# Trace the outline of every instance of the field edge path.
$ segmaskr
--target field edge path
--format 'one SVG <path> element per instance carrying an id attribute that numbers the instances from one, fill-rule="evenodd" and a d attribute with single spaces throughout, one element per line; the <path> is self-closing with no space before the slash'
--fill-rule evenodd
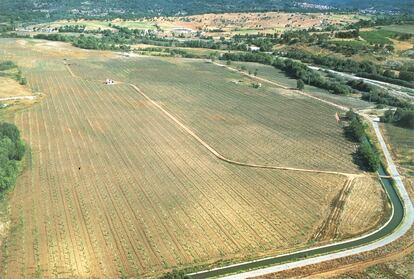
<path id="1" fill-rule="evenodd" d="M 367 174 L 350 173 L 333 171 L 326 170 L 306 169 L 289 167 L 257 164 L 243 162 L 237 161 L 227 158 L 221 154 L 211 146 L 202 139 L 189 128 L 155 101 L 147 95 L 139 88 L 134 84 L 128 82 L 122 81 L 116 81 L 116 84 L 124 84 L 128 85 L 141 95 L 153 105 L 190 135 L 208 150 L 215 156 L 219 159 L 225 162 L 235 165 L 246 167 L 266 169 L 285 170 L 291 171 L 306 172 L 324 174 L 340 175 L 348 178 L 352 178 L 364 176 L 367 176 Z M 69 65 L 65 64 L 72 77 L 80 79 L 87 80 L 87 79 L 78 76 L 71 70 Z M 301 92 L 303 94 L 309 97 L 314 98 L 311 95 Z M 336 104 L 326 101 L 328 104 L 337 106 Z M 346 107 L 338 106 L 342 108 L 340 109 L 346 110 Z M 99 82 L 103 82 L 105 81 L 99 80 L 93 80 Z M 317 99 L 320 101 L 324 101 L 324 100 L 314 97 Z M 275 85 L 280 86 L 279 84 L 274 83 Z"/>
<path id="2" fill-rule="evenodd" d="M 259 276 L 274 273 L 276 272 L 331 260 L 353 255 L 372 250 L 382 247 L 392 242 L 405 234 L 414 222 L 414 209 L 410 199 L 400 176 L 385 145 L 380 144 L 384 153 L 388 153 L 389 156 L 386 155 L 388 166 L 394 166 L 391 175 L 397 183 L 397 189 L 404 205 L 405 217 L 403 221 L 395 231 L 387 236 L 372 243 L 343 251 L 337 252 L 302 260 L 241 273 L 229 276 L 224 278 L 238 279 Z M 190 129 L 156 102 L 153 100 L 134 84 L 126 82 L 119 82 L 130 86 L 184 130 L 219 159 L 228 163 L 241 166 L 268 169 L 275 169 L 295 171 L 341 175 L 346 176 L 349 180 L 364 174 L 357 174 L 319 170 L 304 169 L 276 166 L 252 164 L 235 161 L 227 158 L 222 155 L 198 136 Z M 260 77 L 252 77 L 233 68 L 221 64 L 213 63 L 221 67 L 224 67 L 258 80 L 289 90 L 293 88 L 288 88 L 276 83 Z M 293 90 L 297 93 L 328 104 L 343 110 L 348 110 L 348 108 L 322 99 L 301 91 Z M 226 269 L 230 266 L 221 267 L 189 274 L 189 276 L 200 274 L 214 270 Z M 238 266 L 259 261 L 264 259 L 257 259 L 252 261 L 231 265 L 232 266 Z M 339 243 L 350 242 L 354 240 L 368 237 L 364 235 L 356 238 L 343 241 Z M 375 131 L 380 143 L 383 139 L 378 128 Z M 84 78 L 75 75 L 67 64 L 68 70 L 72 76 L 80 79 Z M 388 222 L 375 231 L 370 233 L 370 235 L 384 228 Z M 339 242 L 322 246 L 327 247 L 338 245 Z M 311 251 L 322 247 L 306 249 L 301 251 Z M 370 122 L 375 126 L 373 121 L 369 119 Z M 282 255 L 270 258 L 282 257 Z M 292 254 L 302 252 L 298 251 Z"/>
<path id="3" fill-rule="evenodd" d="M 343 251 L 339 251 L 300 260 L 253 270 L 222 277 L 229 279 L 241 279 L 266 275 L 286 270 L 307 266 L 358 254 L 374 250 L 380 248 L 397 240 L 404 235 L 405 235 L 414 223 L 414 207 L 400 175 L 396 167 L 379 128 L 378 123 L 374 121 L 367 115 L 363 115 L 373 126 L 375 133 L 387 162 L 388 168 L 390 172 L 390 176 L 382 176 L 385 178 L 392 178 L 395 182 L 395 188 L 403 205 L 404 215 L 403 219 L 394 231 L 386 236 L 377 240 L 361 246 L 357 246 Z M 217 270 L 227 269 L 225 268 L 240 266 L 256 262 L 267 259 L 276 258 L 305 251 L 310 251 L 322 248 L 316 247 L 299 251 L 293 253 L 249 261 L 245 262 L 188 274 L 191 277 Z M 288 90 L 292 89 L 263 78 L 258 77 L 254 77 L 231 67 L 214 62 L 211 63 L 242 74 L 254 79 L 266 82 Z M 299 94 L 318 100 L 344 110 L 350 109 L 328 101 L 324 100 L 306 93 L 295 90 Z M 351 242 L 355 240 L 367 237 L 374 233 L 382 230 L 386 224 L 375 231 L 367 235 L 348 240 L 345 242 Z M 333 247 L 344 242 L 336 242 L 322 247 Z"/>

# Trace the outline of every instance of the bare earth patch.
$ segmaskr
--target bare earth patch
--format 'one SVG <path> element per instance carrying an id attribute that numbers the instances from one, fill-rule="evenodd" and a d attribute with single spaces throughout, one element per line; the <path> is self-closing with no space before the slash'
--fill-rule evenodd
<path id="1" fill-rule="evenodd" d="M 26 87 L 22 85 L 20 85 L 17 81 L 10 78 L 2 77 L 0 77 L 0 98 L 12 97 L 21 96 L 28 96 L 32 95 L 31 91 Z"/>

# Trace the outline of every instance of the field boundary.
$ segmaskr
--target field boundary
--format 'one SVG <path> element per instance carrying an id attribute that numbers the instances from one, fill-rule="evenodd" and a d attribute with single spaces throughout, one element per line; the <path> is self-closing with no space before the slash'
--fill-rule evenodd
<path id="1" fill-rule="evenodd" d="M 401 219 L 392 231 L 384 236 L 380 237 L 370 242 L 368 238 L 386 229 L 387 226 L 391 224 L 396 214 L 396 205 L 390 194 L 392 194 L 387 189 L 387 196 L 391 202 L 392 210 L 392 214 L 386 223 L 379 228 L 366 235 L 362 235 L 358 237 L 334 243 L 328 244 L 324 246 L 306 249 L 291 253 L 239 263 L 200 271 L 188 274 L 192 278 L 210 278 L 212 273 L 214 277 L 221 276 L 214 273 L 227 269 L 230 271 L 222 274 L 233 274 L 222 277 L 229 279 L 241 279 L 266 275 L 286 270 L 297 268 L 359 254 L 377 249 L 395 241 L 407 233 L 410 228 L 414 223 L 414 207 L 400 175 L 394 163 L 380 131 L 378 127 L 378 123 L 373 121 L 368 115 L 362 114 L 372 125 L 386 159 L 390 174 L 380 173 L 377 176 L 390 184 L 388 189 L 392 189 L 395 193 L 402 209 L 402 214 Z M 218 63 L 211 62 L 219 67 L 223 67 L 254 79 L 263 81 L 275 85 L 284 89 L 291 90 L 291 89 L 260 77 L 254 77 L 238 70 Z M 300 91 L 294 90 L 300 94 L 323 102 L 344 110 L 349 110 L 347 108 Z M 348 249 L 339 249 L 340 245 L 364 240 L 367 239 L 366 244 L 352 246 Z M 292 262 L 283 263 L 263 264 L 266 262 L 292 256 Z M 244 271 L 239 267 L 259 264 L 263 261 L 262 267 L 251 271 Z M 324 253 L 322 252 L 313 256 L 306 252 L 316 251 L 324 248 L 333 248 L 333 251 Z M 294 259 L 294 255 L 304 253 L 305 256 Z M 395 181 L 396 187 L 392 186 L 391 181 Z"/>
<path id="2" fill-rule="evenodd" d="M 349 109 L 348 107 L 336 104 L 336 103 L 329 101 L 323 99 L 312 95 L 310 94 L 291 87 L 287 87 L 278 83 L 271 81 L 267 79 L 256 76 L 253 76 L 232 67 L 214 62 L 210 62 L 213 64 L 220 67 L 225 68 L 226 68 L 231 71 L 236 72 L 243 75 L 256 80 L 268 83 L 283 89 L 293 91 L 299 94 L 319 101 L 328 104 L 344 111 L 348 111 Z"/>
<path id="3" fill-rule="evenodd" d="M 225 157 L 208 144 L 179 120 L 147 95 L 137 86 L 131 83 L 121 81 L 116 83 L 128 85 L 163 113 L 167 117 L 175 123 L 207 149 L 211 153 L 219 159 L 228 163 L 240 166 L 267 169 L 272 169 L 319 173 L 341 175 L 352 181 L 356 177 L 368 176 L 365 174 L 358 174 L 319 170 L 304 169 L 276 166 L 253 164 L 240 162 L 229 159 Z M 372 245 L 378 248 L 384 246 L 383 242 L 387 242 L 391 238 L 396 235 L 405 233 L 404 229 L 394 231 L 391 235 L 380 238 L 369 244 L 346 250 L 342 250 L 303 260 L 303 259 L 287 264 L 272 266 L 252 271 L 245 272 L 229 276 L 232 278 L 243 278 L 267 274 L 277 271 L 292 268 L 296 266 L 301 266 L 311 264 L 309 263 L 303 264 L 304 261 L 316 261 L 312 263 L 318 263 L 319 258 L 325 258 L 320 261 L 325 261 L 339 257 L 343 257 L 356 252 L 355 251 L 367 249 L 372 250 Z M 247 262 L 196 272 L 188 275 L 197 278 L 206 278 L 202 275 L 212 272 L 245 265 L 251 263 L 259 263 L 267 260 L 271 260 L 288 255 L 294 255 L 298 253 L 308 252 L 310 253 L 315 250 L 327 247 L 335 248 L 336 246 L 345 244 L 359 240 L 363 240 L 380 232 L 390 224 L 395 214 L 394 206 L 392 206 L 392 216 L 379 228 L 366 235 L 362 235 L 358 237 L 318 247 L 310 248 L 284 255 L 255 260 Z M 293 90 L 300 94 L 323 102 L 346 111 L 347 108 L 324 100 L 299 91 Z M 72 76 L 83 80 L 83 78 L 77 76 L 70 70 Z M 403 193 L 400 187 L 398 192 Z M 94 80 L 97 82 L 104 82 L 100 80 Z M 274 84 L 264 79 L 262 80 Z"/>
<path id="4" fill-rule="evenodd" d="M 128 82 L 120 81 L 116 81 L 117 84 L 124 84 L 128 85 L 141 95 L 162 112 L 169 118 L 195 139 L 215 156 L 219 159 L 225 162 L 235 165 L 246 167 L 265 169 L 284 170 L 290 171 L 305 172 L 322 174 L 326 174 L 339 175 L 344 176 L 348 178 L 354 178 L 358 177 L 367 176 L 367 174 L 348 173 L 342 172 L 333 171 L 325 170 L 307 169 L 288 167 L 282 166 L 264 165 L 258 164 L 248 163 L 237 161 L 227 158 L 221 154 L 211 146 L 202 139 L 189 128 L 180 121 L 174 116 L 147 95 L 139 88 L 134 84 Z M 67 64 L 66 65 L 71 75 L 76 78 L 85 79 L 76 75 L 75 75 Z M 336 106 L 336 104 L 329 102 L 326 103 Z M 314 98 L 321 101 L 325 101 L 316 97 Z M 307 96 L 314 97 L 308 94 L 303 94 Z M 98 82 L 102 82 L 104 81 L 98 80 L 94 80 Z"/>
<path id="5" fill-rule="evenodd" d="M 241 162 L 233 160 L 227 158 L 222 155 L 198 136 L 190 129 L 181 122 L 158 104 L 150 98 L 135 85 L 134 84 L 126 83 L 136 90 L 139 93 L 159 109 L 167 116 L 182 128 L 195 139 L 206 148 L 214 155 L 219 159 L 228 163 L 240 166 L 257 168 L 268 169 L 286 170 L 293 171 L 307 172 L 329 174 L 340 175 L 348 177 L 355 177 L 364 176 L 363 174 L 359 174 L 339 172 L 333 171 L 320 170 L 306 169 L 287 167 L 280 166 L 264 165 L 248 163 Z"/>

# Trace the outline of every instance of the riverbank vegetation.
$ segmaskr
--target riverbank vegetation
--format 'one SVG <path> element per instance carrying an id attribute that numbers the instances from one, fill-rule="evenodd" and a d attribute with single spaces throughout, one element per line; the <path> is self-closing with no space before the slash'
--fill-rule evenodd
<path id="1" fill-rule="evenodd" d="M 347 112 L 346 116 L 349 122 L 348 126 L 345 126 L 345 133 L 347 137 L 359 143 L 359 146 L 356 153 L 355 152 L 354 160 L 359 164 L 362 169 L 366 169 L 370 171 L 377 171 L 379 168 L 381 163 L 380 158 L 376 149 L 370 142 L 369 138 L 366 132 L 366 127 L 363 123 L 359 115 L 351 110 Z"/>

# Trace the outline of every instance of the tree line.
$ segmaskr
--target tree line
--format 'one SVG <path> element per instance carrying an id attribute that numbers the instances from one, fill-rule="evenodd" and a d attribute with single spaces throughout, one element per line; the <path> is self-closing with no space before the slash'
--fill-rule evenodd
<path id="1" fill-rule="evenodd" d="M 359 62 L 351 59 L 346 59 L 333 56 L 320 55 L 296 49 L 286 50 L 277 52 L 278 55 L 289 58 L 299 60 L 303 62 L 327 67 L 330 69 L 343 72 L 355 73 L 359 76 L 387 82 L 412 88 L 414 87 L 414 72 L 409 68 L 401 68 L 398 76 L 390 77 L 389 72 L 383 70 L 380 66 L 368 61 Z"/>
<path id="2" fill-rule="evenodd" d="M 275 56 L 271 54 L 250 52 L 240 52 L 238 53 L 225 53 L 219 58 L 223 60 L 236 61 L 253 62 L 270 65 L 283 71 L 289 76 L 296 79 L 302 80 L 305 84 L 312 85 L 319 88 L 325 89 L 334 94 L 343 95 L 348 94 L 354 90 L 361 92 L 361 99 L 381 105 L 386 105 L 413 110 L 414 106 L 409 102 L 393 96 L 384 90 L 373 86 L 366 83 L 362 80 L 351 80 L 346 83 L 340 78 L 335 75 L 328 74 L 327 76 L 324 76 L 316 70 L 311 69 L 305 64 L 299 61 Z M 358 67 L 369 69 L 371 68 L 371 63 L 366 63 L 362 62 Z M 351 65 L 355 62 L 352 60 Z"/>
<path id="3" fill-rule="evenodd" d="M 384 116 L 381 117 L 381 121 L 387 123 L 393 123 L 398 126 L 405 128 L 414 129 L 414 110 L 408 109 L 397 108 L 396 110 L 389 110 L 384 113 Z"/>
<path id="4" fill-rule="evenodd" d="M 355 155 L 355 161 L 359 164 L 361 168 L 366 169 L 370 171 L 376 171 L 379 169 L 381 162 L 379 155 L 375 147 L 370 143 L 369 138 L 366 132 L 366 127 L 363 123 L 359 115 L 351 110 L 349 110 L 346 115 L 348 119 L 348 126 L 345 127 L 345 134 L 351 139 L 359 143 L 359 146 Z"/>
<path id="5" fill-rule="evenodd" d="M 372 85 L 368 84 L 362 80 L 351 80 L 347 82 L 347 85 L 356 90 L 362 93 L 362 99 L 366 101 L 375 103 L 379 105 L 384 105 L 393 106 L 398 108 L 409 109 L 413 110 L 414 106 L 413 104 L 405 100 L 395 97 L 391 95 L 383 89 L 381 89 Z"/>
<path id="6" fill-rule="evenodd" d="M 282 70 L 289 76 L 293 78 L 302 80 L 306 84 L 315 86 L 329 91 L 334 94 L 346 95 L 351 92 L 351 88 L 348 86 L 334 79 L 327 77 L 325 77 L 318 72 L 308 67 L 303 62 L 272 56 L 274 55 L 263 53 L 225 53 L 220 59 L 227 60 L 242 61 L 251 62 L 255 62 L 269 65 Z"/>
<path id="7" fill-rule="evenodd" d="M 1 123 L 0 126 L 0 197 L 12 186 L 13 186 L 19 173 L 20 167 L 20 163 L 25 153 L 26 148 L 24 143 L 20 137 L 20 133 L 18 129 L 14 124 L 6 123 Z"/>

